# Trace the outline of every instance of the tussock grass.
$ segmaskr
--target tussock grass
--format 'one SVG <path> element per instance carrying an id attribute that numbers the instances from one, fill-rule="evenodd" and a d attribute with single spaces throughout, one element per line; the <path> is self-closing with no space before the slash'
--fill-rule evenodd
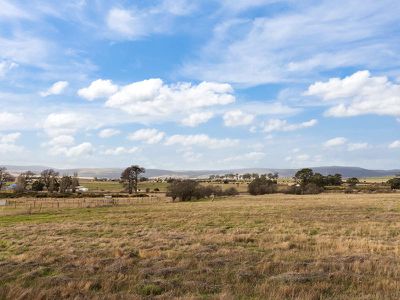
<path id="1" fill-rule="evenodd" d="M 156 202 L 139 201 L 128 206 L 70 209 L 58 211 L 44 211 L 39 214 L 0 217 L 0 299 L 74 298 L 141 299 L 316 299 L 400 299 L 399 243 L 400 235 L 400 194 L 369 195 L 323 194 L 314 196 L 271 195 L 256 197 L 243 196 L 207 202 L 168 203 L 163 200 Z"/>

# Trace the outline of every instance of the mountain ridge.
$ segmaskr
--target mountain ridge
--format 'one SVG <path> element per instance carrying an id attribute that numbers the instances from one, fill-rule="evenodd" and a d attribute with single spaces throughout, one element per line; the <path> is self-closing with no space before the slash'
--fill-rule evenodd
<path id="1" fill-rule="evenodd" d="M 204 178 L 213 175 L 233 174 L 256 173 L 260 174 L 277 172 L 282 177 L 292 177 L 301 168 L 235 168 L 233 169 L 209 170 L 175 170 L 153 169 L 146 169 L 145 176 L 150 178 L 159 177 L 170 177 L 193 178 Z M 314 171 L 325 175 L 338 173 L 343 175 L 343 177 L 374 177 L 393 176 L 400 173 L 400 169 L 384 170 L 376 170 L 357 167 L 335 166 L 321 166 L 319 167 L 311 167 Z M 64 169 L 52 168 L 61 174 L 70 175 L 77 172 L 80 177 L 86 177 L 91 178 L 95 177 L 112 179 L 119 178 L 123 168 L 74 168 Z M 39 174 L 42 170 L 50 168 L 45 166 L 26 166 L 4 165 L 12 174 L 17 175 L 28 170 Z"/>

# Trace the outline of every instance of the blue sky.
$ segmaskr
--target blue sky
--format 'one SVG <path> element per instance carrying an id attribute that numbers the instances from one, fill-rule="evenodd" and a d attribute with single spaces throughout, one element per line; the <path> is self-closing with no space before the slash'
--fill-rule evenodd
<path id="1" fill-rule="evenodd" d="M 0 164 L 31 164 L 58 167 L 121 167 L 136 163 L 148 168 L 187 169 L 218 169 L 248 167 L 294 168 L 307 166 L 342 165 L 384 169 L 400 168 L 400 2 L 393 0 L 372 1 L 350 0 L 345 1 L 267 0 L 210 0 L 196 1 L 182 0 L 102 1 L 98 0 L 44 1 L 0 0 Z"/>

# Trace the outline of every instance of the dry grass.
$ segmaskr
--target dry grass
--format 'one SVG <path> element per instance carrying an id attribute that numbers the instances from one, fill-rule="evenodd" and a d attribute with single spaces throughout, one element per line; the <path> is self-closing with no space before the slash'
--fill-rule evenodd
<path id="1" fill-rule="evenodd" d="M 141 201 L 129 206 L 70 209 L 37 214 L 0 217 L 0 299 L 48 299 L 73 298 L 140 299 L 145 298 L 176 299 L 400 299 L 399 241 L 400 233 L 400 194 L 364 195 L 325 194 L 315 196 L 299 196 L 277 195 L 258 197 L 245 196 L 208 202 L 174 203 Z"/>

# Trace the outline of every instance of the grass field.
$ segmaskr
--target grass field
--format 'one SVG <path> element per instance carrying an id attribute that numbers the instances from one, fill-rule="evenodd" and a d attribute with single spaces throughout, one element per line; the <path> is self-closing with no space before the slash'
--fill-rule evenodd
<path id="1" fill-rule="evenodd" d="M 0 217 L 0 299 L 47 299 L 74 298 L 139 299 L 143 298 L 178 299 L 400 299 L 400 253 L 399 249 L 400 227 L 400 194 L 347 195 L 341 194 L 325 194 L 313 196 L 291 196 L 278 194 L 259 197 L 246 196 L 188 203 L 171 203 L 164 199 L 153 201 L 139 201 L 127 206 L 53 210 L 37 214 Z"/>

